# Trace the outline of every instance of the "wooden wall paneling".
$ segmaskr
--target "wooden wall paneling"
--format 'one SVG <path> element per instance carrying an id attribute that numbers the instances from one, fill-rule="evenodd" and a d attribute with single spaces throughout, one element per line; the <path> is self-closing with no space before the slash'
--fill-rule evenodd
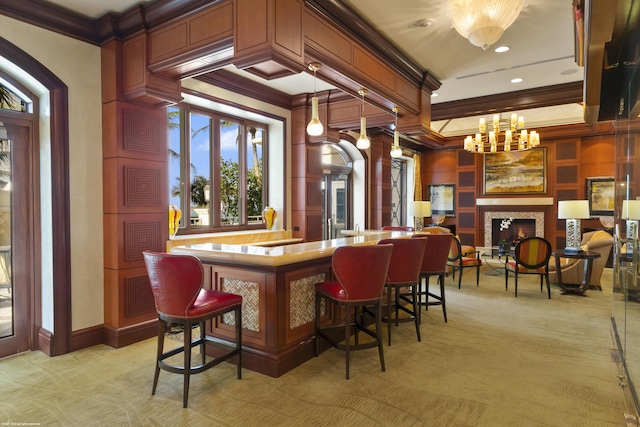
<path id="1" fill-rule="evenodd" d="M 270 78 L 303 71 L 307 68 L 304 57 L 303 32 L 303 21 L 304 4 L 302 0 L 235 0 L 234 5 L 234 55 L 233 62 L 236 67 Z"/>
<path id="2" fill-rule="evenodd" d="M 149 33 L 149 68 L 152 72 L 165 75 L 172 78 L 180 78 L 205 72 L 211 67 L 233 56 L 233 1 L 228 0 L 194 14 L 188 15 L 179 19 L 151 29 Z"/>
<path id="3" fill-rule="evenodd" d="M 148 33 L 142 33 L 124 42 L 122 51 L 123 59 L 123 95 L 128 100 L 156 106 L 164 106 L 182 101 L 180 90 L 181 86 L 179 80 L 174 80 L 168 77 L 152 73 L 147 66 L 147 60 L 149 52 Z"/>

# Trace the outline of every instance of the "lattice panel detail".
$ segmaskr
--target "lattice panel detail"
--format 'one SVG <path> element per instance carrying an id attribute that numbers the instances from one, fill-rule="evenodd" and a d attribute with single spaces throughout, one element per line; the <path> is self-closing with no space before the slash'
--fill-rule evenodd
<path id="1" fill-rule="evenodd" d="M 326 280 L 324 273 L 290 281 L 290 299 L 289 303 L 290 329 L 294 329 L 310 322 L 313 322 L 315 318 L 314 306 L 315 302 L 315 284 Z"/>
<path id="2" fill-rule="evenodd" d="M 260 300 L 259 283 L 230 278 L 221 278 L 221 290 L 227 292 L 243 296 L 242 309 L 242 325 L 244 329 L 260 332 Z M 222 322 L 228 325 L 235 325 L 235 317 L 232 311 L 223 315 Z"/>
<path id="3" fill-rule="evenodd" d="M 162 127 L 159 118 L 144 114 L 138 111 L 124 111 L 124 124 L 125 134 L 123 140 L 123 149 L 128 150 L 156 154 L 160 154 L 162 149 L 160 145 L 163 140 L 161 132 Z"/>
<path id="4" fill-rule="evenodd" d="M 125 252 L 124 257 L 127 262 L 143 261 L 142 251 L 152 248 L 162 247 L 160 224 L 156 222 L 125 222 Z"/>
<path id="5" fill-rule="evenodd" d="M 124 289 L 124 300 L 125 318 L 134 317 L 150 313 L 155 313 L 155 304 L 148 276 L 144 275 L 145 276 L 140 276 L 125 278 L 123 283 Z"/>
<path id="6" fill-rule="evenodd" d="M 125 166 L 123 171 L 124 175 L 124 181 L 125 197 L 124 204 L 127 206 L 158 206 L 160 203 L 160 182 L 161 174 L 159 170 L 155 169 L 145 169 Z"/>

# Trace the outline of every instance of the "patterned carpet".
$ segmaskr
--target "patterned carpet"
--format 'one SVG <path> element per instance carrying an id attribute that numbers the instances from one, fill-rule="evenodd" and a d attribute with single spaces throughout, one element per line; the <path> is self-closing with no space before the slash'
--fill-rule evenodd
<path id="1" fill-rule="evenodd" d="M 422 342 L 416 342 L 415 331 L 409 322 L 394 328 L 393 346 L 384 348 L 388 371 L 381 373 L 376 349 L 352 353 L 351 380 L 344 380 L 344 354 L 334 348 L 277 379 L 244 370 L 242 380 L 237 380 L 235 367 L 226 363 L 192 378 L 188 410 L 181 407 L 182 377 L 161 371 L 157 395 L 151 397 L 155 338 L 116 350 L 102 345 L 51 359 L 37 351 L 0 360 L 0 419 L 1 425 L 27 423 L 62 426 L 504 426 L 623 426 L 626 407 L 616 376 L 619 371 L 611 356 L 612 344 L 610 332 L 611 294 L 590 290 L 586 297 L 562 296 L 555 286 L 550 301 L 540 292 L 536 277 L 521 278 L 517 299 L 511 286 L 505 293 L 503 278 L 482 274 L 478 288 L 473 274 L 466 274 L 461 291 L 447 278 L 448 322 L 444 324 L 440 308 L 432 307 L 422 318 Z"/>

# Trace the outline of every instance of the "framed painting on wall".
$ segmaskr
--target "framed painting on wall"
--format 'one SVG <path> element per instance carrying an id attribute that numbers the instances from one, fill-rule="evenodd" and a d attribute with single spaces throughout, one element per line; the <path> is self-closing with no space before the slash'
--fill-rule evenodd
<path id="1" fill-rule="evenodd" d="M 426 198 L 430 201 L 432 214 L 440 215 L 444 215 L 448 217 L 455 217 L 455 184 L 433 184 L 427 186 L 427 193 Z"/>
<path id="2" fill-rule="evenodd" d="M 546 147 L 538 147 L 529 150 L 493 153 L 484 154 L 483 195 L 495 194 L 546 194 Z"/>
<path id="3" fill-rule="evenodd" d="M 588 177 L 586 180 L 586 192 L 589 205 L 590 214 L 592 217 L 605 216 L 613 216 L 614 208 L 615 185 L 615 181 L 614 177 Z"/>

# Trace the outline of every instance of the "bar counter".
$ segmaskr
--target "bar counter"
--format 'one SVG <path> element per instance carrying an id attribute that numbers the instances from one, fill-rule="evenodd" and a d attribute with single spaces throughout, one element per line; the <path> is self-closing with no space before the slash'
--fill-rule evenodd
<path id="1" fill-rule="evenodd" d="M 375 244 L 382 238 L 409 236 L 414 233 L 392 231 L 382 231 L 355 236 L 323 241 L 310 242 L 271 247 L 263 247 L 254 242 L 247 244 L 198 243 L 171 247 L 170 253 L 195 255 L 203 262 L 205 277 L 204 287 L 240 294 L 243 298 L 242 318 L 243 324 L 243 367 L 274 377 L 278 377 L 313 357 L 314 353 L 314 319 L 315 283 L 332 279 L 331 258 L 335 248 L 342 246 Z M 234 337 L 233 315 L 207 327 L 207 334 L 222 341 L 232 341 Z M 339 322 L 342 313 L 325 312 L 321 321 L 325 323 Z"/>

